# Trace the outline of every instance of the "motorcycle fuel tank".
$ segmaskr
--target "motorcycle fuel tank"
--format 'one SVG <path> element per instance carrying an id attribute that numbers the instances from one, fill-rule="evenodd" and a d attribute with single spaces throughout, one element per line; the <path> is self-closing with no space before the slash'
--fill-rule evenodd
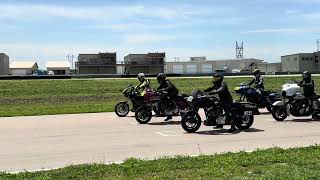
<path id="1" fill-rule="evenodd" d="M 295 100 L 301 100 L 305 99 L 305 96 L 304 95 L 300 93 L 296 93 L 296 95 L 294 97 Z"/>

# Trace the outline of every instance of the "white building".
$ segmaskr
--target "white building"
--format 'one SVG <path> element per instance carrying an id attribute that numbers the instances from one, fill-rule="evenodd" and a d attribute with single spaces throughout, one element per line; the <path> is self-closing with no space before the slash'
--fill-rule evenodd
<path id="1" fill-rule="evenodd" d="M 20 61 L 18 62 L 14 62 L 10 63 L 10 74 L 13 75 L 32 75 L 36 70 L 37 72 L 38 68 L 37 62 L 33 61 Z"/>
<path id="2" fill-rule="evenodd" d="M 46 66 L 47 68 L 48 73 L 49 71 L 53 71 L 54 73 L 54 75 L 69 75 L 70 73 L 70 63 L 66 61 L 49 61 Z"/>
<path id="3" fill-rule="evenodd" d="M 196 61 L 174 62 L 166 62 L 166 73 L 169 74 L 209 74 L 218 71 L 222 71 L 231 72 L 235 69 L 239 70 L 240 71 L 251 71 L 258 67 L 258 64 L 263 62 L 263 60 L 250 58 L 251 59 L 233 60 L 235 59 L 225 60 L 218 60 L 214 61 L 206 60 Z"/>

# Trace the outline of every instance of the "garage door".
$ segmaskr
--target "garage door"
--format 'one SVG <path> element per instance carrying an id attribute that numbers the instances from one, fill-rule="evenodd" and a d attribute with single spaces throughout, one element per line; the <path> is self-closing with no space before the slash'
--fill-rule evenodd
<path id="1" fill-rule="evenodd" d="M 172 69 L 172 73 L 175 74 L 183 74 L 184 73 L 183 69 L 183 65 L 173 65 Z"/>
<path id="2" fill-rule="evenodd" d="M 124 66 L 117 66 L 117 74 L 124 74 Z"/>
<path id="3" fill-rule="evenodd" d="M 193 65 L 187 65 L 186 68 L 186 73 L 189 74 L 197 74 L 198 73 L 197 66 L 198 65 L 193 64 L 195 65 L 191 64 Z"/>
<path id="4" fill-rule="evenodd" d="M 202 73 L 212 73 L 213 72 L 212 68 L 212 64 L 202 64 Z"/>
<path id="5" fill-rule="evenodd" d="M 13 70 L 12 71 L 12 75 L 26 75 L 27 74 L 27 70 L 25 69 L 15 69 Z"/>

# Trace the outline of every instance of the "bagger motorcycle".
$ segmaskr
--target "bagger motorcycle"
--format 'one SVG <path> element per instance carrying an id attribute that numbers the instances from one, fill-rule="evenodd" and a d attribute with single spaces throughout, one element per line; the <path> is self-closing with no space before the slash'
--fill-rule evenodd
<path id="1" fill-rule="evenodd" d="M 281 94 L 274 92 L 272 92 L 268 90 L 263 93 L 264 98 L 261 98 L 259 94 L 256 89 L 244 83 L 242 83 L 237 87 L 235 88 L 235 92 L 240 95 L 239 103 L 240 102 L 250 102 L 256 104 L 257 104 L 258 108 L 266 108 L 271 113 L 272 105 L 274 102 L 282 100 L 281 95 Z"/>
<path id="2" fill-rule="evenodd" d="M 203 124 L 207 126 L 226 125 L 230 125 L 224 113 L 221 101 L 216 97 L 207 95 L 202 91 L 196 90 L 198 91 L 193 91 L 191 96 L 189 96 L 187 100 L 189 104 L 189 108 L 186 112 L 182 113 L 182 118 L 181 123 L 182 127 L 186 132 L 190 133 L 194 133 L 200 128 L 201 124 L 201 118 L 198 112 L 200 108 L 203 108 L 205 113 L 206 119 Z M 247 129 L 251 127 L 254 121 L 254 115 L 259 114 L 258 108 L 255 104 L 248 102 L 236 102 L 231 105 L 232 118 L 234 118 L 235 124 L 238 129 Z"/>
<path id="3" fill-rule="evenodd" d="M 115 107 L 115 112 L 119 117 L 123 117 L 127 116 L 130 110 L 129 103 L 130 99 L 131 101 L 133 106 L 131 111 L 134 112 L 144 101 L 143 95 L 142 97 L 139 92 L 139 91 L 136 90 L 131 83 L 130 83 L 122 92 L 126 99 L 127 100 L 118 103 Z"/>
<path id="4" fill-rule="evenodd" d="M 135 113 L 135 117 L 137 121 L 141 124 L 147 124 L 152 118 L 152 109 L 156 114 L 156 116 L 165 116 L 172 115 L 176 116 L 180 115 L 180 111 L 186 109 L 188 105 L 186 97 L 187 99 L 188 95 L 181 95 L 179 94 L 175 99 L 171 100 L 167 99 L 167 102 L 163 102 L 161 99 L 162 94 L 159 92 L 151 91 L 147 91 L 144 95 L 144 101 L 143 105 L 136 109 Z"/>
<path id="5" fill-rule="evenodd" d="M 313 100 L 312 105 L 313 106 L 310 106 L 308 100 L 304 95 L 300 93 L 301 90 L 298 84 L 294 83 L 289 83 L 282 86 L 282 92 L 283 100 L 281 101 L 277 101 L 273 104 L 272 113 L 273 118 L 278 121 L 282 121 L 286 119 L 290 114 L 293 116 L 297 117 L 312 116 L 313 119 L 319 119 L 320 110 L 319 109 L 319 101 L 318 97 Z"/>

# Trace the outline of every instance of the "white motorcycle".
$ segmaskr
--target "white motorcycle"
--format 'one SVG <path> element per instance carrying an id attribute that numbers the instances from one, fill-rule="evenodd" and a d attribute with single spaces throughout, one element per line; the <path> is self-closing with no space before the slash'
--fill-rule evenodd
<path id="1" fill-rule="evenodd" d="M 289 83 L 282 86 L 282 92 L 283 100 L 274 102 L 272 106 L 272 115 L 274 119 L 278 121 L 282 121 L 286 119 L 290 114 L 293 116 L 297 117 L 301 117 L 312 116 L 313 119 L 319 119 L 320 110 L 319 109 L 319 105 L 320 99 L 316 98 L 311 102 L 301 93 L 301 89 L 299 85 L 295 83 Z M 312 103 L 312 106 L 309 105 Z"/>

